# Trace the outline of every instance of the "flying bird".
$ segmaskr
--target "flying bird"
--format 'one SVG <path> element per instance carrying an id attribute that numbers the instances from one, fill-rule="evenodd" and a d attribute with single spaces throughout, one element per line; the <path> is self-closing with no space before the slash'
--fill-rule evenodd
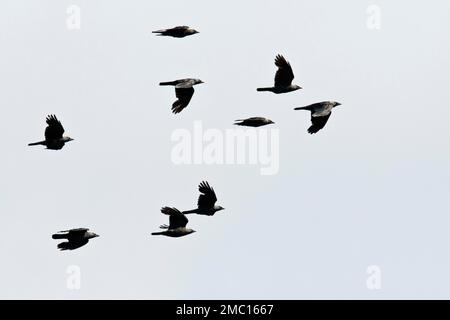
<path id="1" fill-rule="evenodd" d="M 194 213 L 201 215 L 205 215 L 210 216 L 214 215 L 216 211 L 224 210 L 224 208 L 220 206 L 215 205 L 217 198 L 214 189 L 210 186 L 208 182 L 202 181 L 199 186 L 199 192 L 201 193 L 198 199 L 197 208 L 192 210 L 182 212 L 185 214 L 189 214 Z"/>
<path id="2" fill-rule="evenodd" d="M 263 117 L 252 117 L 247 119 L 235 120 L 234 126 L 235 125 L 241 126 L 258 127 L 270 124 L 274 124 L 275 123 L 271 120 Z"/>
<path id="3" fill-rule="evenodd" d="M 177 38 L 181 38 L 199 33 L 198 31 L 187 26 L 177 26 L 177 27 L 166 29 L 159 30 L 155 31 L 152 31 L 152 33 L 157 33 L 158 36 L 169 36 Z"/>
<path id="4" fill-rule="evenodd" d="M 180 113 L 183 109 L 187 107 L 194 93 L 194 89 L 193 86 L 199 84 L 204 83 L 202 80 L 198 79 L 186 78 L 188 79 L 182 79 L 169 82 L 162 82 L 158 85 L 163 86 L 175 86 L 175 92 L 177 99 L 172 105 L 172 112 L 175 114 Z"/>
<path id="5" fill-rule="evenodd" d="M 172 237 L 181 237 L 195 232 L 196 231 L 186 227 L 188 221 L 187 217 L 181 212 L 177 208 L 164 207 L 160 210 L 164 214 L 169 215 L 169 225 L 161 225 L 160 228 L 166 230 L 161 232 L 153 232 L 152 235 L 162 235 Z"/>
<path id="6" fill-rule="evenodd" d="M 45 140 L 38 142 L 28 144 L 29 146 L 42 145 L 46 146 L 48 150 L 49 149 L 54 150 L 58 150 L 62 149 L 66 142 L 72 141 L 73 139 L 67 136 L 63 136 L 65 131 L 60 121 L 56 117 L 55 115 L 49 115 L 46 119 L 47 126 L 45 130 Z"/>
<path id="7" fill-rule="evenodd" d="M 278 69 L 275 75 L 274 83 L 274 87 L 257 88 L 257 91 L 268 91 L 272 92 L 276 94 L 285 93 L 297 90 L 303 88 L 297 85 L 293 85 L 292 82 L 294 78 L 294 74 L 290 65 L 282 55 L 278 54 L 275 59 L 275 64 L 278 68 Z"/>
<path id="8" fill-rule="evenodd" d="M 307 110 L 311 112 L 311 119 L 312 125 L 308 128 L 308 132 L 311 134 L 317 133 L 320 130 L 325 126 L 331 114 L 334 107 L 341 105 L 339 102 L 331 101 L 324 101 L 326 102 L 321 102 L 313 104 L 303 107 L 298 107 L 293 110 Z"/>
<path id="9" fill-rule="evenodd" d="M 63 250 L 73 250 L 81 247 L 85 245 L 89 242 L 89 238 L 90 239 L 100 236 L 90 231 L 86 228 L 78 228 L 76 229 L 67 230 L 63 231 L 59 231 L 58 233 L 52 235 L 52 239 L 66 239 L 69 241 L 60 243 L 57 245 L 58 249 Z"/>

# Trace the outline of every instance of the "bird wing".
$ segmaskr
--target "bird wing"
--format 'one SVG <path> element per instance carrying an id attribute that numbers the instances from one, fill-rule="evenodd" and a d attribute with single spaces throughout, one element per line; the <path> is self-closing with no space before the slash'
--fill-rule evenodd
<path id="1" fill-rule="evenodd" d="M 56 117 L 55 115 L 49 115 L 46 119 L 47 126 L 45 130 L 45 139 L 48 140 L 53 140 L 62 138 L 63 135 L 65 130 L 64 129 L 61 123 Z"/>
<path id="2" fill-rule="evenodd" d="M 73 250 L 81 247 L 87 244 L 90 241 L 87 239 L 71 239 L 66 242 L 59 243 L 57 246 L 59 250 Z"/>
<path id="3" fill-rule="evenodd" d="M 290 85 L 291 85 L 293 78 L 294 80 L 294 75 L 292 69 L 290 65 L 282 55 L 277 55 L 275 60 L 275 64 L 278 68 L 278 69 L 275 75 L 275 82 L 274 80 L 275 87 L 286 87 Z"/>
<path id="4" fill-rule="evenodd" d="M 168 229 L 175 229 L 181 227 L 186 227 L 186 226 L 188 222 L 188 218 L 176 208 L 164 207 L 160 209 L 163 214 L 169 215 L 169 225 Z"/>
<path id="5" fill-rule="evenodd" d="M 210 186 L 208 182 L 204 181 L 200 183 L 199 188 L 199 192 L 201 193 L 198 199 L 198 207 L 201 208 L 206 208 L 206 209 L 214 207 L 215 204 L 217 200 L 217 198 L 213 188 L 211 187 Z"/>
<path id="6" fill-rule="evenodd" d="M 189 26 L 177 26 L 173 28 L 171 29 L 173 30 L 185 30 L 189 29 Z"/>
<path id="7" fill-rule="evenodd" d="M 312 125 L 308 128 L 308 132 L 311 134 L 317 133 L 320 130 L 325 126 L 331 114 L 331 112 L 330 111 L 327 115 L 321 116 L 314 116 L 314 113 L 311 114 L 311 119 Z"/>
<path id="8" fill-rule="evenodd" d="M 241 121 L 265 121 L 266 119 L 262 117 L 253 117 L 249 118 Z"/>
<path id="9" fill-rule="evenodd" d="M 65 231 L 69 233 L 69 236 L 73 237 L 76 236 L 82 236 L 90 229 L 84 228 L 75 228 L 77 229 L 72 229 L 67 231 Z"/>
<path id="10" fill-rule="evenodd" d="M 186 108 L 190 101 L 194 93 L 194 89 L 191 84 L 190 86 L 183 83 L 175 86 L 175 91 L 177 99 L 173 104 L 172 107 L 172 112 L 176 114 L 180 112 L 185 108 Z"/>
<path id="11" fill-rule="evenodd" d="M 64 230 L 58 232 L 60 233 L 76 232 L 85 232 L 89 230 L 88 228 L 74 228 L 76 229 Z"/>

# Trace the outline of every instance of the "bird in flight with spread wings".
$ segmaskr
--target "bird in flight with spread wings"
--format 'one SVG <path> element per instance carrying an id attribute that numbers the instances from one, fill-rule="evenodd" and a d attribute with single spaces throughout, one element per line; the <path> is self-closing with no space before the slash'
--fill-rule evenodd
<path id="1" fill-rule="evenodd" d="M 320 102 L 303 107 L 298 107 L 293 110 L 307 110 L 311 112 L 311 119 L 312 125 L 308 128 L 308 132 L 311 134 L 317 133 L 320 130 L 325 126 L 331 114 L 334 107 L 341 105 L 339 102 L 331 101 Z"/>
<path id="2" fill-rule="evenodd" d="M 182 79 L 169 82 L 162 82 L 158 85 L 163 86 L 175 86 L 175 92 L 177 99 L 172 106 L 172 112 L 175 114 L 180 113 L 183 109 L 187 107 L 194 93 L 194 89 L 193 86 L 195 85 L 204 83 L 202 80 L 198 79 L 186 78 L 188 79 Z"/>
<path id="3" fill-rule="evenodd" d="M 285 93 L 298 90 L 303 88 L 297 85 L 293 85 L 292 82 L 294 78 L 294 74 L 292 68 L 290 64 L 282 55 L 278 54 L 275 59 L 275 64 L 278 68 L 278 69 L 275 75 L 274 83 L 274 87 L 257 88 L 257 91 L 269 91 L 278 94 Z"/>
<path id="4" fill-rule="evenodd" d="M 251 118 L 236 120 L 235 121 L 234 125 L 242 126 L 257 127 L 258 127 L 270 124 L 274 124 L 275 123 L 271 120 L 263 117 L 251 117 Z"/>
<path id="5" fill-rule="evenodd" d="M 182 38 L 199 33 L 197 30 L 193 29 L 188 26 L 175 26 L 177 27 L 167 29 L 163 29 L 154 31 L 151 33 L 155 33 L 159 36 L 169 36 L 177 38 Z"/>
<path id="6" fill-rule="evenodd" d="M 164 207 L 160 210 L 164 214 L 169 215 L 169 225 L 161 225 L 160 228 L 166 230 L 161 232 L 153 232 L 152 235 L 162 235 L 172 237 L 181 237 L 195 232 L 196 231 L 186 227 L 188 221 L 187 217 L 181 212 L 177 208 Z"/>
<path id="7" fill-rule="evenodd" d="M 56 117 L 55 115 L 49 115 L 46 119 L 47 126 L 45 130 L 45 140 L 38 142 L 28 144 L 29 146 L 42 145 L 46 146 L 48 150 L 49 149 L 54 150 L 58 150 L 62 149 L 66 142 L 72 141 L 73 139 L 69 137 L 63 135 L 65 131 L 60 121 Z"/>
<path id="8" fill-rule="evenodd" d="M 198 188 L 200 195 L 198 199 L 197 208 L 192 210 L 182 212 L 185 214 L 190 214 L 195 213 L 195 214 L 211 216 L 215 214 L 218 211 L 224 210 L 224 208 L 215 204 L 217 199 L 214 189 L 211 187 L 207 181 L 202 181 Z"/>
<path id="9" fill-rule="evenodd" d="M 77 229 L 72 229 L 58 232 L 58 233 L 52 235 L 52 239 L 66 239 L 69 241 L 60 243 L 57 245 L 58 249 L 63 250 L 73 250 L 81 247 L 87 244 L 90 241 L 88 240 L 100 236 L 90 231 L 86 228 L 75 228 Z"/>

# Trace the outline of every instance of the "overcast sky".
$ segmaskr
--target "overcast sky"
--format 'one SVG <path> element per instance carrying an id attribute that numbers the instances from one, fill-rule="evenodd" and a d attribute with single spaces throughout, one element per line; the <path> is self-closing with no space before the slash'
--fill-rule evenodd
<path id="1" fill-rule="evenodd" d="M 183 299 L 250 298 L 261 299 L 342 298 L 450 298 L 450 179 L 449 120 L 450 114 L 448 16 L 449 2 L 373 1 L 261 1 L 101 1 L 6 0 L 0 6 L 0 104 L 1 112 L 0 139 L 3 154 L 0 158 L 0 298 L 65 298 Z M 201 119 L 203 127 L 224 131 L 233 127 L 233 120 L 251 116 L 266 116 L 277 123 L 266 128 L 280 130 L 279 174 L 264 176 L 255 165 L 176 165 L 171 161 L 172 133 L 178 129 L 193 130 L 194 122 Z M 212 217 L 190 216 L 189 226 L 198 232 L 179 239 L 149 236 L 168 220 L 158 211 L 163 204 L 185 210 L 195 208 L 200 180 L 208 180 L 215 189 L 221 205 L 227 209 Z M 273 58 L 280 52 L 290 61 L 302 90 L 282 95 L 255 91 L 256 87 L 272 85 L 275 68 Z M 43 138 L 46 114 L 55 113 L 74 140 L 57 152 L 26 145 Z M 194 76 L 207 82 L 198 86 L 190 104 L 181 114 L 173 115 L 169 109 L 174 99 L 174 88 L 157 86 L 159 82 Z M 87 226 L 101 236 L 76 251 L 60 252 L 51 236 L 54 231 Z M 340 101 L 324 129 L 315 135 L 308 135 L 309 113 L 292 108 L 326 100 Z M 152 30 L 186 24 L 201 32 L 185 39 L 155 37 Z M 81 30 L 70 30 L 66 27 L 67 9 L 73 3 L 81 8 Z M 81 289 L 67 289 L 67 268 L 73 264 L 81 269 Z M 375 264 L 381 271 L 381 289 L 367 289 L 367 267 Z M 381 14 L 380 30 L 367 27 L 367 7 L 377 4 Z"/>

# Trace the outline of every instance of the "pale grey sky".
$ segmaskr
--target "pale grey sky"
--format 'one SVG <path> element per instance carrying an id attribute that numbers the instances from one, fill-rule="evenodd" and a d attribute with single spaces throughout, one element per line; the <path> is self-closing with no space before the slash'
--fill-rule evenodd
<path id="1" fill-rule="evenodd" d="M 0 256 L 0 298 L 40 298 L 209 299 L 222 298 L 289 299 L 312 298 L 450 298 L 450 214 L 449 89 L 450 56 L 448 2 L 374 1 L 194 1 L 56 1 L 6 0 L 0 5 L 0 105 L 2 109 L 0 136 L 3 153 L 0 162 Z M 246 165 L 174 165 L 171 160 L 171 133 L 179 128 L 192 129 L 195 120 L 202 120 L 204 127 L 224 130 L 232 127 L 233 120 L 249 116 L 265 116 L 275 121 L 280 133 L 280 169 L 278 175 L 262 176 L 257 167 Z M 149 236 L 167 219 L 158 211 L 163 204 L 191 210 L 198 198 L 197 185 L 203 178 L 210 182 L 226 210 L 212 217 L 190 216 L 190 226 L 198 232 L 180 239 Z M 305 89 L 284 95 L 256 92 L 256 87 L 271 85 L 275 69 L 273 59 L 277 53 L 284 54 L 294 68 L 295 82 Z M 55 112 L 74 141 L 58 152 L 28 147 L 27 143 L 41 139 L 45 125 L 45 115 Z M 189 107 L 177 116 L 170 113 L 174 89 L 158 87 L 158 82 L 196 76 L 207 83 L 199 85 Z M 72 252 L 59 252 L 50 234 L 61 229 L 86 226 L 101 235 L 84 247 Z M 336 100 L 343 104 L 334 111 L 325 129 L 314 135 L 308 135 L 309 114 L 292 108 L 324 100 Z M 201 32 L 184 40 L 152 36 L 152 30 L 186 24 Z M 382 268 L 381 290 L 366 289 L 366 268 L 371 265 Z M 66 268 L 72 264 L 81 267 L 81 290 L 66 289 Z M 81 30 L 66 29 L 67 7 L 73 3 L 81 8 Z M 381 30 L 369 30 L 366 25 L 368 5 L 378 5 L 381 10 Z"/>

